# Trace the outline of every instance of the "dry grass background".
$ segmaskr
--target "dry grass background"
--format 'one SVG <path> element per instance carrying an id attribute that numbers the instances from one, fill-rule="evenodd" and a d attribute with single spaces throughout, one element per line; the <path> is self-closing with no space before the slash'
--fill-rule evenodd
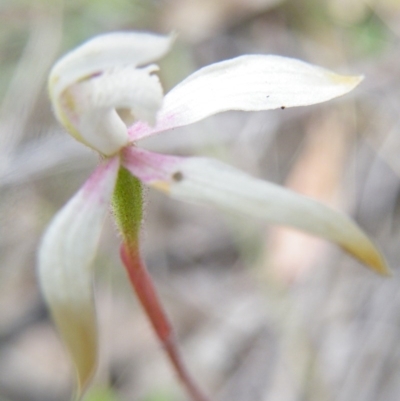
<path id="1" fill-rule="evenodd" d="M 52 115 L 45 88 L 48 69 L 59 55 L 95 34 L 118 29 L 142 29 L 165 33 L 175 30 L 180 33 L 173 51 L 161 64 L 161 78 L 167 89 L 200 66 L 246 53 L 274 53 L 296 57 L 345 73 L 365 75 L 365 81 L 351 94 L 326 104 L 290 110 L 256 113 L 226 113 L 184 129 L 180 129 L 143 141 L 142 146 L 169 153 L 210 155 L 226 161 L 257 176 L 281 183 L 351 214 L 383 250 L 395 274 L 386 280 L 369 272 L 333 246 L 298 233 L 231 216 L 210 209 L 178 203 L 150 190 L 146 195 L 146 218 L 143 229 L 143 251 L 176 330 L 184 356 L 191 370 L 216 401 L 398 401 L 400 392 L 400 299 L 398 269 L 400 254 L 400 226 L 398 205 L 400 164 L 400 3 L 395 0 L 284 0 L 86 0 L 56 1 L 0 0 L 0 401 L 58 401 L 69 399 L 73 375 L 71 367 L 47 314 L 35 278 L 35 256 L 40 236 L 53 215 L 74 193 L 97 163 L 97 156 L 74 141 L 59 128 Z M 118 257 L 118 240 L 111 218 L 106 224 L 96 264 L 102 350 L 101 364 L 94 391 L 87 395 L 86 401 L 161 401 L 186 399 L 125 279 Z"/>

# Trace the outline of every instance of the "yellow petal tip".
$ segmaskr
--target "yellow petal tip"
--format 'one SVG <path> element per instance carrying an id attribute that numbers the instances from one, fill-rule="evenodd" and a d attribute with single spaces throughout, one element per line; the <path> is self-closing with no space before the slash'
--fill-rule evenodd
<path id="1" fill-rule="evenodd" d="M 379 254 L 379 258 L 375 260 L 371 260 L 371 263 L 368 264 L 369 268 L 370 267 L 376 272 L 381 275 L 389 277 L 393 276 L 393 273 L 384 259 Z"/>
<path id="2" fill-rule="evenodd" d="M 361 75 L 359 76 L 347 76 L 329 72 L 330 76 L 330 77 L 334 83 L 348 87 L 349 89 L 350 90 L 357 86 L 364 78 L 365 77 Z"/>
<path id="3" fill-rule="evenodd" d="M 344 247 L 346 251 L 368 267 L 375 272 L 383 276 L 387 276 L 389 277 L 393 275 L 392 271 L 389 267 L 386 261 L 382 255 L 371 243 L 367 244 L 364 243 L 352 249 Z"/>

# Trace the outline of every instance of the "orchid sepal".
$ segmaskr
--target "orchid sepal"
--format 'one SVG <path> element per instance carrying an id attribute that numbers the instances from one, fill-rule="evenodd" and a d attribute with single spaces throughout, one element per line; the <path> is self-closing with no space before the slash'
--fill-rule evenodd
<path id="1" fill-rule="evenodd" d="M 92 264 L 96 252 L 103 223 L 108 211 L 119 165 L 119 157 L 115 157 L 100 164 L 83 186 L 54 217 L 43 237 L 38 256 L 38 267 L 39 279 L 42 291 L 58 329 L 70 353 L 77 371 L 78 385 L 78 397 L 85 390 L 95 371 L 97 364 L 97 328 L 94 301 L 92 277 L 93 273 Z"/>
<path id="2" fill-rule="evenodd" d="M 380 274 L 389 274 L 389 270 L 383 258 L 376 247 L 356 224 L 343 214 L 332 209 L 314 200 L 305 197 L 277 185 L 250 176 L 241 171 L 216 160 L 196 157 L 180 157 L 163 155 L 132 147 L 124 150 L 122 163 L 130 172 L 138 177 L 146 184 L 164 192 L 174 198 L 191 202 L 211 205 L 220 209 L 251 216 L 273 224 L 287 225 L 326 239 L 336 243 L 363 263 Z"/>
<path id="3" fill-rule="evenodd" d="M 137 140 L 167 130 L 191 124 L 218 113 L 231 110 L 246 111 L 258 111 L 309 105 L 324 102 L 344 94 L 350 91 L 361 82 L 363 76 L 348 76 L 337 74 L 331 71 L 296 59 L 273 55 L 246 55 L 215 63 L 200 69 L 188 77 L 166 94 L 154 127 L 141 120 L 128 129 L 131 140 Z"/>

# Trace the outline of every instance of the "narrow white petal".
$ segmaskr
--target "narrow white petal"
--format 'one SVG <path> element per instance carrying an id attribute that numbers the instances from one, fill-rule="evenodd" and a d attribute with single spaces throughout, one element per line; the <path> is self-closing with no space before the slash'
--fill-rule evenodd
<path id="1" fill-rule="evenodd" d="M 50 92 L 52 99 L 57 99 L 64 90 L 73 83 L 113 67 L 122 67 L 128 65 L 135 67 L 145 65 L 157 60 L 167 53 L 174 39 L 172 35 L 165 36 L 141 32 L 115 32 L 97 36 L 68 53 L 55 64 L 50 74 L 49 82 Z"/>
<path id="2" fill-rule="evenodd" d="M 258 219 L 263 219 L 270 223 L 291 226 L 307 232 L 327 239 L 336 243 L 364 263 L 380 273 L 388 273 L 387 268 L 383 259 L 373 244 L 357 225 L 343 214 L 315 201 L 300 195 L 274 184 L 251 177 L 242 172 L 215 160 L 202 158 L 182 158 L 157 154 L 147 151 L 132 148 L 124 150 L 124 165 L 136 176 L 147 184 L 168 193 L 171 197 L 193 202 L 198 202 L 211 205 L 234 212 L 243 213 Z"/>
<path id="3" fill-rule="evenodd" d="M 95 311 L 93 299 L 92 276 L 91 264 L 94 258 L 104 219 L 106 215 L 114 186 L 119 165 L 119 158 L 113 158 L 100 165 L 85 184 L 74 196 L 56 215 L 50 224 L 43 238 L 39 253 L 39 280 L 46 301 L 61 335 L 69 350 L 77 370 L 80 392 L 85 387 L 92 376 L 97 362 L 97 333 Z"/>
<path id="4" fill-rule="evenodd" d="M 131 139 L 139 139 L 154 133 L 196 122 L 214 114 L 230 110 L 255 111 L 310 105 L 326 101 L 344 94 L 352 89 L 361 81 L 362 77 L 350 76 L 342 76 L 325 69 L 295 59 L 271 55 L 247 55 L 213 64 L 199 70 L 180 83 L 165 96 L 163 106 L 158 115 L 158 121 L 155 127 L 149 127 L 141 123 L 130 128 Z"/>

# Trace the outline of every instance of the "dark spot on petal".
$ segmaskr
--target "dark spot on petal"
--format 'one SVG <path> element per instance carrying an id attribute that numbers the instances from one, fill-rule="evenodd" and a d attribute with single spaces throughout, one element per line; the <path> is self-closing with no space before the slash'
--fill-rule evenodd
<path id="1" fill-rule="evenodd" d="M 175 172 L 172 176 L 172 179 L 177 182 L 178 182 L 182 181 L 184 177 L 182 173 L 179 171 Z"/>
<path id="2" fill-rule="evenodd" d="M 281 106 L 282 111 L 284 108 L 285 110 L 285 106 Z"/>
<path id="3" fill-rule="evenodd" d="M 100 72 L 96 72 L 91 75 L 90 74 L 90 78 L 95 78 L 100 76 L 103 75 L 103 72 L 99 71 Z M 85 78 L 81 80 L 87 79 Z"/>

